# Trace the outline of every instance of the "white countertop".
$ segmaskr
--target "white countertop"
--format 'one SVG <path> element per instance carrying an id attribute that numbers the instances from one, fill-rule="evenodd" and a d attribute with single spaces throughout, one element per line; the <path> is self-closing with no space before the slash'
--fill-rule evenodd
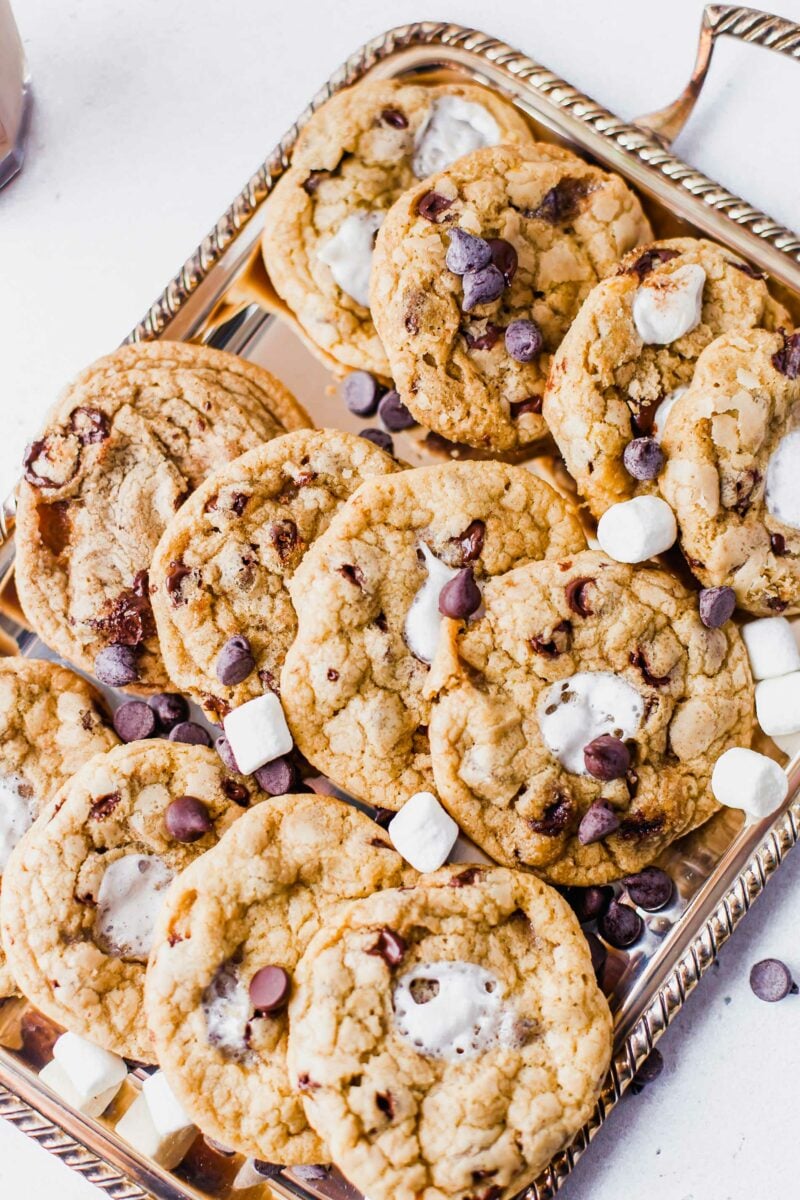
<path id="1" fill-rule="evenodd" d="M 657 109 L 683 89 L 693 61 L 701 0 L 510 0 L 497 7 L 472 0 L 424 5 L 400 0 L 349 0 L 341 5 L 294 0 L 169 0 L 14 0 L 35 86 L 36 106 L 25 169 L 0 195 L 0 414 L 0 493 L 11 489 L 22 450 L 56 393 L 75 371 L 119 343 L 325 78 L 361 41 L 403 21 L 433 17 L 478 26 L 518 46 L 624 117 Z M 800 977 L 800 851 L 783 868 L 661 1043 L 667 1070 L 645 1093 L 622 1102 L 562 1193 L 573 1200 L 711 1200 L 798 1195 L 797 1080 L 800 1076 L 800 996 L 771 1007 L 753 998 L 746 983 L 751 963 L 768 955 L 783 957 Z M 682 156 L 794 229 L 800 229 L 800 160 L 796 152 L 800 66 L 759 49 L 722 42 L 705 94 L 677 148 Z M 92 1200 L 95 1190 L 0 1120 L 0 1196 Z M 800 22 L 800 0 L 782 0 L 782 13 Z"/>

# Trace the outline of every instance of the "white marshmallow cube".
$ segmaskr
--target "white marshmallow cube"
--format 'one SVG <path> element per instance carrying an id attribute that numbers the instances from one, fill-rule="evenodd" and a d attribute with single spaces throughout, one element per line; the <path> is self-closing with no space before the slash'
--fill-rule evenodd
<path id="1" fill-rule="evenodd" d="M 789 674 L 762 680 L 756 684 L 755 692 L 756 714 L 758 722 L 764 732 L 771 736 L 791 734 L 800 731 L 800 671 L 795 671 Z"/>
<path id="2" fill-rule="evenodd" d="M 388 833 L 395 848 L 410 865 L 420 872 L 429 872 L 437 869 L 444 864 L 458 837 L 459 828 L 432 793 L 423 790 L 411 796 L 388 825 Z"/>
<path id="3" fill-rule="evenodd" d="M 274 693 L 268 692 L 233 709 L 224 719 L 224 731 L 234 757 L 241 773 L 250 774 L 265 764 L 292 751 L 293 741 L 279 699 Z"/>
<path id="4" fill-rule="evenodd" d="M 664 552 L 674 544 L 677 536 L 677 525 L 673 511 L 665 501 L 658 497 L 650 495 L 643 495 L 611 506 L 603 515 L 598 523 L 597 537 L 603 551 L 618 562 L 627 563 L 638 563 Z"/>
<path id="5" fill-rule="evenodd" d="M 54 1059 L 67 1077 L 73 1089 L 84 1100 L 93 1099 L 115 1087 L 117 1091 L 127 1076 L 127 1068 L 121 1057 L 72 1033 L 64 1033 L 56 1042 L 53 1049 Z"/>
<path id="6" fill-rule="evenodd" d="M 142 1155 L 153 1160 L 162 1167 L 171 1171 L 182 1161 L 195 1138 L 197 1131 L 193 1125 L 171 1135 L 163 1135 L 156 1128 L 145 1095 L 141 1092 L 116 1126 L 116 1131 L 124 1140 Z"/>
<path id="7" fill-rule="evenodd" d="M 705 270 L 697 264 L 687 264 L 668 274 L 656 274 L 649 280 L 645 280 L 635 293 L 632 306 L 632 315 L 636 329 L 645 344 L 666 345 L 676 340 L 696 327 L 701 320 L 703 293 L 706 276 Z"/>
<path id="8" fill-rule="evenodd" d="M 117 1082 L 94 1096 L 82 1096 L 74 1087 L 64 1069 L 56 1060 L 52 1060 L 39 1073 L 39 1079 L 68 1105 L 73 1109 L 89 1117 L 96 1118 L 106 1110 L 118 1093 L 123 1084 Z"/>
<path id="9" fill-rule="evenodd" d="M 743 625 L 742 634 L 748 654 L 753 677 L 757 680 L 767 679 L 786 674 L 800 669 L 800 653 L 790 623 L 785 617 L 777 616 L 758 619 Z"/>
<path id="10" fill-rule="evenodd" d="M 142 1088 L 155 1129 L 164 1137 L 172 1136 L 193 1127 L 193 1123 L 175 1095 L 162 1071 L 157 1071 L 144 1081 Z"/>
<path id="11" fill-rule="evenodd" d="M 774 760 L 753 750 L 737 747 L 728 750 L 717 759 L 713 770 L 711 784 L 713 793 L 718 802 L 728 807 L 742 809 L 752 818 L 761 819 L 773 813 L 784 801 L 788 792 L 788 780 L 785 772 Z"/>

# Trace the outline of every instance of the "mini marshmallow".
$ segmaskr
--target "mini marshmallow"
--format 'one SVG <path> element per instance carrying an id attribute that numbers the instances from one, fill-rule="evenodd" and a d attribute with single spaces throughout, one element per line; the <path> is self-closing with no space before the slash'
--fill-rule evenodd
<path id="1" fill-rule="evenodd" d="M 784 524 L 796 529 L 800 529 L 800 429 L 794 429 L 781 438 L 769 459 L 766 472 L 765 501 L 768 511 Z"/>
<path id="2" fill-rule="evenodd" d="M 72 1033 L 66 1033 L 59 1037 L 53 1048 L 54 1059 L 66 1076 L 70 1085 L 82 1100 L 91 1100 L 112 1089 L 115 1095 L 126 1078 L 127 1070 L 123 1058 Z"/>
<path id="3" fill-rule="evenodd" d="M 758 722 L 763 731 L 771 736 L 778 735 L 782 736 L 800 731 L 800 671 L 795 671 L 789 674 L 762 680 L 756 684 L 755 693 L 756 714 Z"/>
<path id="4" fill-rule="evenodd" d="M 454 845 L 459 833 L 458 825 L 443 808 L 432 793 L 423 790 L 411 796 L 389 824 L 388 831 L 391 841 L 399 853 L 419 872 L 434 871 L 443 865 Z"/>
<path id="5" fill-rule="evenodd" d="M 174 1169 L 185 1156 L 198 1133 L 194 1126 L 189 1126 L 173 1134 L 163 1136 L 156 1128 L 144 1093 L 142 1092 L 135 1100 L 116 1126 L 116 1131 L 125 1141 L 146 1158 L 152 1159 L 160 1166 L 168 1170 Z"/>
<path id="6" fill-rule="evenodd" d="M 407 613 L 404 628 L 405 639 L 414 656 L 422 662 L 431 663 L 435 655 L 440 635 L 443 617 L 439 610 L 439 599 L 443 586 L 459 574 L 459 570 L 448 566 L 439 560 L 424 542 L 420 542 L 419 548 L 423 556 L 428 577 L 415 595 Z"/>
<path id="7" fill-rule="evenodd" d="M 119 1092 L 121 1084 L 117 1084 L 92 1097 L 83 1097 L 76 1091 L 62 1067 L 54 1059 L 39 1072 L 39 1080 L 64 1101 L 71 1108 L 91 1118 L 99 1117 L 109 1106 Z"/>
<path id="8" fill-rule="evenodd" d="M 757 619 L 743 625 L 741 631 L 749 657 L 751 669 L 754 679 L 759 680 L 767 679 L 786 674 L 800 669 L 800 653 L 790 623 L 785 617 L 777 616 Z"/>
<path id="9" fill-rule="evenodd" d="M 784 801 L 788 793 L 788 779 L 782 768 L 773 760 L 753 750 L 737 747 L 725 751 L 716 762 L 713 770 L 711 784 L 713 793 L 718 802 L 728 807 L 743 809 L 751 818 L 761 819 L 773 813 Z"/>
<path id="10" fill-rule="evenodd" d="M 612 505 L 599 520 L 597 531 L 598 540 L 603 551 L 617 561 L 625 563 L 638 563 L 668 550 L 675 542 L 677 535 L 677 525 L 672 509 L 663 499 L 652 495 L 644 495 Z"/>
<path id="11" fill-rule="evenodd" d="M 645 344 L 666 345 L 676 340 L 696 327 L 701 320 L 703 292 L 706 276 L 704 269 L 696 264 L 687 264 L 668 274 L 656 274 L 641 284 L 634 295 L 632 313 L 636 329 Z"/>
<path id="12" fill-rule="evenodd" d="M 173 1136 L 193 1126 L 193 1123 L 176 1097 L 162 1071 L 156 1071 L 143 1082 L 142 1088 L 153 1123 L 158 1133 L 164 1137 Z"/>
<path id="13" fill-rule="evenodd" d="M 294 744 L 278 697 L 272 691 L 266 693 L 235 708 L 223 719 L 224 731 L 235 760 L 242 774 L 250 774 L 265 764 L 290 752 Z"/>
<path id="14" fill-rule="evenodd" d="M 335 234 L 320 247 L 317 253 L 319 259 L 329 267 L 337 285 L 360 305 L 369 308 L 369 284 L 375 236 L 386 214 L 379 212 L 361 211 L 351 214 L 342 223 Z"/>
<path id="15" fill-rule="evenodd" d="M 497 144 L 500 140 L 500 129 L 491 113 L 483 106 L 456 96 L 446 96 L 433 101 L 426 119 L 416 135 L 412 168 L 417 179 L 423 179 L 444 169 L 457 159 L 477 149 Z"/>
<path id="16" fill-rule="evenodd" d="M 421 1055 L 453 1061 L 471 1058 L 505 1039 L 508 1026 L 500 982 L 486 969 L 473 963 L 446 960 L 419 964 L 398 979 L 393 992 L 394 1025 L 401 1037 Z"/>

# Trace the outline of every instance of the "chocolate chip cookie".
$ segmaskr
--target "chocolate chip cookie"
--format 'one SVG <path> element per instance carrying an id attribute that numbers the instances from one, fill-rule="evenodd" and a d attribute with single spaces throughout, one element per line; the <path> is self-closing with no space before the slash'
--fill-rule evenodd
<path id="1" fill-rule="evenodd" d="M 484 449 L 507 451 L 540 439 L 547 429 L 540 411 L 549 361 L 592 286 L 613 270 L 620 256 L 652 234 L 638 200 L 621 179 L 580 161 L 543 161 L 535 148 L 501 146 L 476 151 L 430 179 L 409 189 L 392 207 L 378 234 L 372 272 L 371 303 L 376 327 L 387 354 L 396 389 L 417 420 L 442 436 Z"/>
<path id="2" fill-rule="evenodd" d="M 412 793 L 433 786 L 427 728 L 429 716 L 428 678 L 445 612 L 469 614 L 478 610 L 482 582 L 522 562 L 546 556 L 562 557 L 585 546 L 582 530 L 571 508 L 552 488 L 523 468 L 490 461 L 464 461 L 413 470 L 367 481 L 343 507 L 306 556 L 288 584 L 298 615 L 298 631 L 281 676 L 281 698 L 294 739 L 305 756 L 335 783 L 360 798 L 386 808 L 398 809 Z"/>
<path id="3" fill-rule="evenodd" d="M 167 685 L 150 604 L 148 574 L 151 557 L 163 529 L 188 495 L 211 471 L 266 440 L 291 429 L 307 427 L 310 420 L 283 385 L 265 370 L 225 353 L 190 344 L 161 342 L 124 347 L 83 371 L 52 410 L 41 434 L 26 450 L 18 499 L 16 537 L 16 580 L 22 605 L 32 626 L 47 644 L 104 682 L 145 692 L 163 690 Z"/>
<path id="4" fill-rule="evenodd" d="M 718 338 L 700 355 L 691 386 L 670 415 L 663 442 L 667 463 L 659 482 L 663 495 L 672 506 L 679 523 L 681 547 L 694 574 L 707 586 L 733 588 L 738 606 L 761 616 L 800 612 L 800 333 L 755 331 Z"/>
<path id="5" fill-rule="evenodd" d="M 60 790 L 14 852 L 5 873 L 1 908 L 3 941 L 10 968 L 22 991 L 43 1013 L 72 1031 L 114 1052 L 143 1062 L 154 1062 L 153 1047 L 142 1017 L 144 975 L 156 919 L 170 881 L 194 859 L 212 846 L 246 807 L 263 796 L 247 781 L 226 771 L 212 748 L 164 741 L 139 741 L 93 756 Z"/>
<path id="6" fill-rule="evenodd" d="M 375 234 L 391 205 L 405 189 L 469 151 L 482 146 L 534 140 L 525 119 L 495 93 L 475 85 L 456 83 L 428 85 L 369 79 L 337 93 L 310 118 L 294 147 L 291 166 L 278 182 L 266 203 L 266 219 L 262 245 L 265 262 L 274 287 L 297 319 L 311 345 L 330 366 L 362 368 L 387 377 L 390 369 L 370 316 L 368 286 Z M 572 157 L 555 147 L 542 150 L 555 156 Z"/>
<path id="7" fill-rule="evenodd" d="M 336 430 L 299 431 L 273 439 L 209 476 L 171 520 L 156 549 L 150 571 L 151 597 L 163 656 L 173 684 L 203 704 L 212 719 L 218 721 L 232 708 L 277 685 L 284 659 L 296 631 L 296 619 L 286 585 L 307 550 L 343 503 L 365 479 L 397 470 L 394 460 L 363 438 Z"/>
<path id="8" fill-rule="evenodd" d="M 597 885 L 643 868 L 672 841 L 709 818 L 717 807 L 708 785 L 715 759 L 731 746 L 749 746 L 753 725 L 754 693 L 746 652 L 737 627 L 730 620 L 713 629 L 702 623 L 697 597 L 665 571 L 616 563 L 599 552 L 585 551 L 560 560 L 528 564 L 486 584 L 483 598 L 486 614 L 470 626 L 448 622 L 432 672 L 431 689 L 436 692 L 429 728 L 434 771 L 439 797 L 466 833 L 491 856 L 506 865 L 530 868 L 556 884 Z"/>
<path id="9" fill-rule="evenodd" d="M 577 1132 L 593 1111 L 611 1056 L 611 1016 L 596 982 L 588 946 L 566 901 L 534 876 L 500 868 L 460 865 L 423 878 L 417 887 L 386 890 L 354 903 L 315 937 L 298 966 L 290 1009 L 289 1063 L 292 1080 L 302 1094 L 309 1122 L 329 1144 L 334 1160 L 349 1180 L 373 1200 L 488 1200 L 517 1194 Z"/>
<path id="10" fill-rule="evenodd" d="M 86 680 L 54 662 L 17 657 L 0 658 L 0 877 L 4 871 L 12 851 L 54 793 L 89 758 L 116 745 L 118 740 L 101 696 Z M 0 998 L 15 993 L 15 986 L 0 946 Z"/>
<path id="11" fill-rule="evenodd" d="M 596 518 L 614 503 L 656 490 L 664 461 L 662 441 L 666 420 L 676 400 L 691 383 L 697 358 L 712 340 L 721 335 L 761 327 L 773 330 L 789 321 L 784 308 L 770 295 L 763 277 L 725 248 L 705 240 L 678 238 L 653 243 L 626 256 L 614 277 L 603 280 L 592 290 L 554 357 L 542 410 L 568 468 Z"/>
<path id="12" fill-rule="evenodd" d="M 300 1097 L 290 1087 L 285 1055 L 289 1025 L 287 1011 L 296 964 L 312 936 L 349 901 L 404 882 L 410 873 L 384 833 L 370 818 L 341 801 L 318 795 L 290 795 L 262 804 L 245 815 L 202 860 L 190 865 L 171 891 L 160 918 L 146 983 L 146 1008 L 158 1058 L 175 1093 L 201 1129 L 231 1148 L 273 1163 L 325 1163 L 330 1156 L 323 1142 L 307 1125 Z"/>

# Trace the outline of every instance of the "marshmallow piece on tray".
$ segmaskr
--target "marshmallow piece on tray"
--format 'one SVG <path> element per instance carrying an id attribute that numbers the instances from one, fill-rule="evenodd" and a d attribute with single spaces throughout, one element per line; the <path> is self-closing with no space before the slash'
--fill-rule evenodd
<path id="1" fill-rule="evenodd" d="M 784 616 L 759 618 L 742 626 L 742 634 L 748 654 L 754 679 L 763 680 L 787 674 L 800 669 L 800 653 L 790 623 Z"/>
<path id="2" fill-rule="evenodd" d="M 644 495 L 612 505 L 599 520 L 597 531 L 597 537 L 603 551 L 618 562 L 627 563 L 638 563 L 668 550 L 675 542 L 677 535 L 677 525 L 673 511 L 665 501 L 653 495 Z"/>
<path id="3" fill-rule="evenodd" d="M 724 752 L 716 762 L 713 770 L 711 784 L 713 793 L 718 802 L 728 807 L 743 809 L 752 819 L 761 819 L 773 813 L 784 801 L 788 792 L 788 778 L 780 765 L 770 758 L 750 749 L 735 747 Z"/>
<path id="4" fill-rule="evenodd" d="M 758 722 L 763 731 L 771 736 L 792 734 L 800 731 L 800 670 L 792 673 L 762 680 L 756 684 L 755 693 L 756 714 Z"/>
<path id="5" fill-rule="evenodd" d="M 54 1060 L 64 1074 L 77 1095 L 84 1101 L 99 1097 L 112 1089 L 118 1091 L 127 1075 L 127 1068 L 121 1057 L 72 1033 L 64 1033 L 56 1042 L 53 1049 Z M 51 1077 L 59 1077 L 57 1072 L 51 1072 Z"/>
<path id="6" fill-rule="evenodd" d="M 666 345 L 676 340 L 696 327 L 701 320 L 703 292 L 706 276 L 704 269 L 696 264 L 686 264 L 670 274 L 654 274 L 651 280 L 643 282 L 634 295 L 632 313 L 636 329 L 645 344 Z"/>
<path id="7" fill-rule="evenodd" d="M 172 1136 L 194 1127 L 193 1123 L 174 1094 L 163 1072 L 158 1070 L 143 1082 L 142 1089 L 155 1127 L 162 1136 Z"/>
<path id="8" fill-rule="evenodd" d="M 430 792 L 422 791 L 412 795 L 389 824 L 388 832 L 393 845 L 412 867 L 421 872 L 434 871 L 444 864 L 458 837 L 459 827 Z"/>
<path id="9" fill-rule="evenodd" d="M 163 1073 L 158 1072 L 148 1078 L 143 1085 L 143 1090 L 117 1124 L 116 1131 L 126 1141 L 143 1155 L 151 1158 L 159 1165 L 168 1170 L 174 1169 L 184 1158 L 197 1134 L 197 1130 L 185 1113 L 169 1087 Z"/>
<path id="10" fill-rule="evenodd" d="M 273 692 L 268 692 L 233 709 L 224 719 L 224 732 L 240 772 L 249 775 L 265 764 L 290 752 L 294 743 L 278 698 Z"/>
<path id="11" fill-rule="evenodd" d="M 53 1060 L 39 1072 L 39 1079 L 68 1105 L 75 1110 L 86 1116 L 94 1118 L 98 1117 L 107 1109 L 118 1093 L 123 1084 L 117 1082 L 95 1096 L 84 1097 L 75 1089 L 66 1072 L 56 1060 Z"/>

